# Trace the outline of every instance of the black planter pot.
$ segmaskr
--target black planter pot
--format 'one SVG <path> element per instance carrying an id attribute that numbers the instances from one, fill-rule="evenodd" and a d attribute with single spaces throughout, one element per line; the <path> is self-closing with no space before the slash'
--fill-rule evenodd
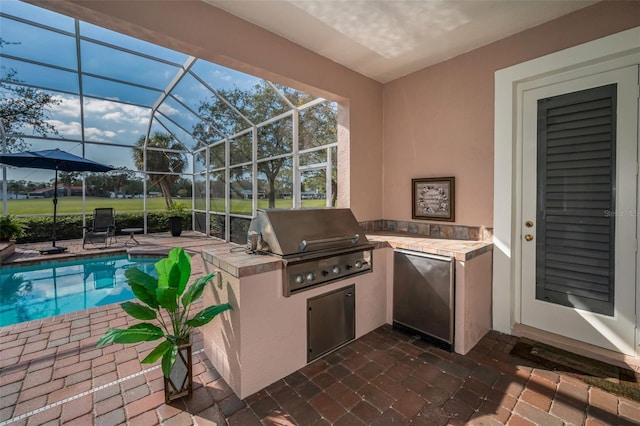
<path id="1" fill-rule="evenodd" d="M 183 218 L 180 216 L 173 216 L 168 218 L 169 222 L 170 231 L 172 236 L 177 237 L 181 235 Z"/>

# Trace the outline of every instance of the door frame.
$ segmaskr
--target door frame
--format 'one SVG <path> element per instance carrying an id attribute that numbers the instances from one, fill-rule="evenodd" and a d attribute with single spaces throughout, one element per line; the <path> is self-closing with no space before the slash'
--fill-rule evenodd
<path id="1" fill-rule="evenodd" d="M 553 76 L 554 82 L 566 75 L 567 80 L 616 68 L 640 63 L 640 47 L 637 42 L 640 37 L 640 27 L 631 29 L 496 71 L 495 76 L 494 163 L 494 224 L 492 317 L 494 330 L 512 335 L 514 325 L 520 322 L 520 279 L 522 268 L 520 256 L 521 249 L 522 215 L 521 179 L 522 163 L 522 126 L 521 113 L 524 87 L 541 84 Z M 640 312 L 640 294 L 636 291 L 636 312 Z M 639 325 L 636 317 L 636 342 L 640 341 Z M 636 270 L 640 272 L 640 259 L 636 253 Z M 636 345 L 636 358 L 640 355 Z M 640 217 L 636 224 L 640 227 Z"/>

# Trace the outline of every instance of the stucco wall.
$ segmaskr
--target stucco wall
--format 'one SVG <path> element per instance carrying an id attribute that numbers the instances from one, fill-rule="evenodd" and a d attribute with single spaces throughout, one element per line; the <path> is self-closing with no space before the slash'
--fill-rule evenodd
<path id="1" fill-rule="evenodd" d="M 227 66 L 338 101 L 343 105 L 339 133 L 349 144 L 340 146 L 339 183 L 339 205 L 352 207 L 359 221 L 380 219 L 411 220 L 411 177 L 456 176 L 456 223 L 471 226 L 493 226 L 493 150 L 494 72 L 499 69 L 607 35 L 640 25 L 640 1 L 603 2 L 388 83 L 384 86 L 280 37 L 199 1 L 184 0 L 112 1 L 64 0 L 56 1 L 26 0 L 35 4 Z"/>
<path id="2" fill-rule="evenodd" d="M 341 115 L 339 133 L 345 143 L 340 147 L 338 184 L 340 206 L 350 206 L 360 221 L 382 218 L 382 84 L 363 76 L 274 34 L 200 1 L 186 0 L 136 0 L 130 1 L 112 0 L 102 1 L 70 0 L 52 1 L 34 0 L 31 3 L 98 25 L 158 44 L 232 68 L 334 100 L 350 108 L 340 108 L 347 113 Z"/>
<path id="3" fill-rule="evenodd" d="M 383 98 L 384 116 L 384 189 L 383 218 L 397 220 L 411 220 L 411 179 L 418 177 L 456 176 L 456 224 L 477 226 L 493 226 L 494 72 L 499 69 L 598 38 L 640 25 L 640 2 L 604 2 L 584 9 L 396 80 L 385 85 Z"/>

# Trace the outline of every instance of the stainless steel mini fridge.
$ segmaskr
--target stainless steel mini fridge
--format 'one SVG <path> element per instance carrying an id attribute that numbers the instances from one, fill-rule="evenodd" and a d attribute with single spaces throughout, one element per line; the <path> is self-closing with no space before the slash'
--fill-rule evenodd
<path id="1" fill-rule="evenodd" d="M 407 250 L 395 249 L 394 255 L 393 306 L 393 327 L 407 331 L 416 332 L 422 337 L 449 351 L 453 351 L 454 339 L 454 263 L 451 257 L 442 256 Z"/>

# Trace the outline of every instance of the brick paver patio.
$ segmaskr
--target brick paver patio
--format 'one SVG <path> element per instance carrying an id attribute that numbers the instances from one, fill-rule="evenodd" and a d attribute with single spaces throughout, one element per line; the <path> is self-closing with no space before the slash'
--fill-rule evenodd
<path id="1" fill-rule="evenodd" d="M 155 344 L 94 346 L 108 328 L 127 326 L 129 318 L 116 304 L 71 314 L 0 328 L 0 424 L 31 425 L 47 424 L 108 425 L 262 425 L 399 425 L 403 424 L 426 425 L 462 424 L 485 425 L 547 425 L 576 424 L 599 425 L 640 425 L 640 404 L 605 392 L 564 374 L 526 366 L 508 354 L 516 337 L 491 332 L 466 356 L 446 352 L 384 326 L 351 343 L 243 400 L 238 398 L 211 365 L 202 351 L 202 336 L 197 332 L 194 337 L 194 396 L 165 406 L 162 375 L 158 366 L 138 363 Z M 132 251 L 164 252 L 178 244 L 194 254 L 194 275 L 203 273 L 199 249 L 219 242 L 188 233 L 177 239 L 163 235 L 135 236 L 142 243 Z M 37 251 L 39 245 L 19 246 L 12 262 L 42 258 Z M 70 254 L 104 252 L 109 250 L 82 250 L 80 241 L 65 242 Z M 127 237 L 123 235 L 111 250 L 122 250 Z"/>

